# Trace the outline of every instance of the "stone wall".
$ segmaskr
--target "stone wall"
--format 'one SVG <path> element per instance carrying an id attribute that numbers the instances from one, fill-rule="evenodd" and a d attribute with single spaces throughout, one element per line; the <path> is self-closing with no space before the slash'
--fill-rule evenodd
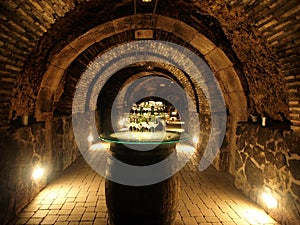
<path id="1" fill-rule="evenodd" d="M 24 207 L 46 186 L 49 181 L 56 176 L 78 158 L 80 154 L 75 143 L 74 138 L 71 117 L 61 116 L 54 118 L 52 123 L 38 123 L 30 121 L 28 126 L 22 126 L 19 120 L 9 128 L 0 130 L 0 168 L 0 225 L 5 224 L 19 212 Z M 35 181 L 32 176 L 33 170 L 39 166 L 45 169 L 45 175 Z"/>
<path id="2" fill-rule="evenodd" d="M 236 187 L 253 200 L 264 207 L 273 217 L 284 224 L 297 224 L 300 220 L 300 138 L 289 130 L 284 130 L 272 127 L 263 127 L 258 124 L 250 124 L 244 123 L 238 125 L 237 132 L 237 149 L 235 159 L 235 165 L 236 169 L 235 182 Z M 263 192 L 268 192 L 273 195 L 278 202 L 277 208 L 269 208 L 263 200 L 261 196 Z"/>
<path id="3" fill-rule="evenodd" d="M 72 120 L 70 116 L 62 116 L 58 117 L 54 117 L 53 121 L 52 134 L 53 145 L 52 147 L 53 151 L 52 155 L 53 165 L 53 173 L 58 172 L 58 173 L 64 170 L 74 162 L 80 155 L 80 153 L 77 147 L 72 127 Z"/>
<path id="4" fill-rule="evenodd" d="M 28 126 L 21 126 L 9 129 L 10 130 L 2 130 L 0 137 L 1 141 L 0 152 L 1 152 L 0 159 L 1 168 L 0 173 L 1 180 L 0 181 L 0 221 L 4 224 L 32 200 L 35 196 L 46 184 L 46 178 L 44 177 L 38 180 L 32 180 L 32 173 L 35 167 L 39 165 L 44 166 L 48 165 L 50 159 L 51 151 L 46 146 L 46 131 L 44 123 L 38 123 Z"/>

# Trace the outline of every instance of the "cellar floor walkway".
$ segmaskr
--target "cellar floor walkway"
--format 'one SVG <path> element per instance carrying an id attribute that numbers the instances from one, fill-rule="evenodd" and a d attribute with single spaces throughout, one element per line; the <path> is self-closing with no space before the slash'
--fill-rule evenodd
<path id="1" fill-rule="evenodd" d="M 57 179 L 44 188 L 32 202 L 20 212 L 16 219 L 11 222 L 10 225 L 21 224 L 34 225 L 32 224 L 54 225 L 107 225 L 107 210 L 105 202 L 104 179 L 90 168 L 82 157 L 81 157 Z M 188 164 L 180 171 L 181 175 L 181 180 L 180 203 L 176 220 L 176 225 L 238 225 L 261 224 L 279 225 L 266 212 L 235 189 L 230 178 L 210 167 L 203 172 L 199 172 L 195 160 L 190 160 Z"/>

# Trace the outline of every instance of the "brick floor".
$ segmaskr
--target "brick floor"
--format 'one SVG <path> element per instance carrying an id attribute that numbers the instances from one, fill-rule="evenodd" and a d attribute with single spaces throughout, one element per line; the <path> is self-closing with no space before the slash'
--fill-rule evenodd
<path id="1" fill-rule="evenodd" d="M 54 225 L 107 225 L 107 210 L 105 202 L 104 178 L 93 171 L 86 163 L 83 158 L 79 158 L 70 168 L 65 171 L 61 177 L 51 183 L 39 193 L 37 197 L 26 207 L 22 210 L 16 218 L 8 225 L 19 224 L 34 225 L 32 224 Z M 181 177 L 180 203 L 175 225 L 243 225 L 258 224 L 279 225 L 266 212 L 235 189 L 228 177 L 211 167 L 202 172 L 198 171 L 196 160 L 194 158 L 180 171 Z"/>

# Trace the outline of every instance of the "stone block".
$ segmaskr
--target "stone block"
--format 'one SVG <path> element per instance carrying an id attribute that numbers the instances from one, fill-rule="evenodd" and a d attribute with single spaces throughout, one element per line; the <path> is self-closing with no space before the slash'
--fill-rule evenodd
<path id="1" fill-rule="evenodd" d="M 47 112 L 52 112 L 53 106 L 54 95 L 54 91 L 52 89 L 46 88 L 42 88 L 39 93 L 39 98 L 37 103 L 38 107 L 42 113 Z"/>
<path id="2" fill-rule="evenodd" d="M 300 185 L 293 183 L 291 185 L 291 189 L 292 193 L 296 196 L 298 196 L 298 200 L 300 200 Z"/>
<path id="3" fill-rule="evenodd" d="M 267 148 L 267 150 L 275 151 L 275 142 L 273 141 L 269 142 L 268 142 L 266 146 Z"/>
<path id="4" fill-rule="evenodd" d="M 240 168 L 243 166 L 243 162 L 242 162 L 240 154 L 239 155 L 236 151 L 235 156 L 235 168 L 237 172 L 239 169 Z"/>
<path id="5" fill-rule="evenodd" d="M 93 36 L 96 42 L 97 42 L 102 40 L 116 33 L 115 32 L 114 26 L 112 22 L 108 22 L 108 23 L 103 24 L 93 29 L 94 30 L 89 31 L 88 35 Z"/>
<path id="6" fill-rule="evenodd" d="M 238 138 L 237 139 L 237 151 L 242 151 L 244 149 L 245 145 L 245 140 L 243 136 L 242 136 Z"/>
<path id="7" fill-rule="evenodd" d="M 17 138 L 21 140 L 22 141 L 30 141 L 31 135 L 31 130 L 28 126 L 21 129 L 18 129 L 17 134 Z"/>
<path id="8" fill-rule="evenodd" d="M 254 160 L 258 163 L 259 166 L 263 165 L 265 162 L 265 154 L 263 150 L 263 149 L 258 146 L 255 146 L 254 149 L 253 156 Z"/>
<path id="9" fill-rule="evenodd" d="M 237 173 L 235 177 L 235 186 L 239 191 L 240 189 L 243 193 L 247 194 L 248 193 L 250 188 L 249 189 L 249 185 L 246 179 L 246 178 L 243 173 L 242 170 L 238 172 Z"/>
<path id="10" fill-rule="evenodd" d="M 58 67 L 50 64 L 47 69 L 46 73 L 44 75 L 42 82 L 41 87 L 46 87 L 50 88 L 52 87 L 56 89 L 60 82 L 61 82 L 61 78 L 65 71 L 64 70 L 64 69 Z M 54 75 L 55 73 L 55 77 Z"/>
<path id="11" fill-rule="evenodd" d="M 275 157 L 273 153 L 268 151 L 265 152 L 266 159 L 268 162 L 272 162 L 272 164 L 275 160 Z"/>
<path id="12" fill-rule="evenodd" d="M 241 83 L 238 76 L 233 67 L 229 67 L 229 68 L 224 69 L 215 74 L 219 81 L 220 80 L 221 80 L 224 87 L 227 92 L 235 92 L 244 91 Z"/>
<path id="13" fill-rule="evenodd" d="M 300 137 L 295 135 L 290 135 L 292 136 L 286 136 L 286 145 L 288 149 L 291 154 L 296 154 L 300 155 Z"/>
<path id="14" fill-rule="evenodd" d="M 154 22 L 155 24 L 155 17 L 152 16 L 152 14 L 137 14 L 134 16 L 132 16 L 132 24 L 133 28 L 140 29 L 148 28 L 152 28 L 153 24 Z"/>
<path id="15" fill-rule="evenodd" d="M 294 160 L 289 160 L 288 162 L 291 174 L 294 178 L 300 181 L 300 162 L 299 160 L 293 159 Z"/>
<path id="16" fill-rule="evenodd" d="M 276 168 L 280 170 L 281 168 L 286 166 L 287 164 L 286 156 L 281 152 L 277 152 L 279 153 L 276 153 L 275 158 L 275 162 L 274 162 L 276 166 Z"/>
<path id="17" fill-rule="evenodd" d="M 190 44 L 195 48 L 201 52 L 201 54 L 205 55 L 212 51 L 212 50 L 216 48 L 216 47 L 208 38 L 201 34 L 197 34 L 191 41 Z"/>
<path id="18" fill-rule="evenodd" d="M 70 45 L 66 45 L 58 54 L 54 56 L 55 57 L 51 60 L 51 64 L 55 66 L 56 67 L 60 68 L 64 70 L 67 69 L 72 62 L 79 54 L 80 53 L 71 46 Z M 74 42 L 74 46 L 75 45 L 77 42 Z M 77 46 L 75 46 L 75 47 L 79 47 Z M 79 45 L 78 43 L 77 45 Z M 52 75 L 53 77 L 53 74 Z"/>
<path id="19" fill-rule="evenodd" d="M 89 34 L 92 32 L 88 32 L 80 36 L 74 40 L 68 45 L 75 50 L 80 54 L 81 53 L 89 47 L 96 42 L 96 38 L 93 34 Z"/>
<path id="20" fill-rule="evenodd" d="M 204 56 L 210 66 L 214 72 L 217 72 L 228 68 L 233 66 L 233 64 L 226 55 L 220 48 L 215 48 L 212 50 Z"/>
<path id="21" fill-rule="evenodd" d="M 184 23 L 180 21 L 176 21 L 174 25 L 174 34 L 187 42 L 191 42 L 198 33 L 198 31 Z"/>
<path id="22" fill-rule="evenodd" d="M 265 165 L 264 172 L 264 177 L 266 181 L 267 182 L 275 178 L 276 176 L 276 169 L 273 163 L 268 163 Z"/>
<path id="23" fill-rule="evenodd" d="M 273 138 L 272 136 L 272 132 L 267 128 L 260 128 L 257 135 L 257 143 L 262 146 L 265 146 L 268 141 Z"/>
<path id="24" fill-rule="evenodd" d="M 245 168 L 245 172 L 247 179 L 247 180 L 250 185 L 259 187 L 263 186 L 264 182 L 263 178 L 263 174 L 261 170 L 248 158 L 246 162 Z"/>
<path id="25" fill-rule="evenodd" d="M 116 33 L 125 32 L 123 31 L 130 30 L 132 27 L 133 29 L 133 21 L 134 17 L 133 16 L 131 17 L 125 17 L 117 19 L 113 21 L 112 21 L 114 29 Z"/>
<path id="26" fill-rule="evenodd" d="M 45 128 L 45 123 L 43 122 L 39 122 L 41 123 L 37 123 L 33 124 L 30 126 L 32 135 L 35 136 L 41 135 L 43 132 Z"/>
<path id="27" fill-rule="evenodd" d="M 247 145 L 244 150 L 244 154 L 245 152 L 248 156 L 252 157 L 254 153 L 252 148 L 248 145 Z"/>
<path id="28" fill-rule="evenodd" d="M 157 29 L 161 29 L 169 32 L 172 33 L 174 32 L 174 27 L 176 20 L 175 20 L 171 18 L 159 15 L 157 18 L 156 27 Z"/>

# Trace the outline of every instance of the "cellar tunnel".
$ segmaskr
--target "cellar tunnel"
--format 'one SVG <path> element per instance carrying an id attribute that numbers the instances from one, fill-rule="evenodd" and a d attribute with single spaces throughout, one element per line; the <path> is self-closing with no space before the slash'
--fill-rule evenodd
<path id="1" fill-rule="evenodd" d="M 235 190 L 259 207 L 279 224 L 298 224 L 300 220 L 300 150 L 299 21 L 299 4 L 297 0 L 206 1 L 190 0 L 166 1 L 152 0 L 75 0 L 15 1 L 5 0 L 0 3 L 0 22 L 1 26 L 0 79 L 0 130 L 1 134 L 0 175 L 0 224 L 31 224 L 34 219 L 39 218 L 38 224 L 71 224 L 72 220 L 45 222 L 50 209 L 38 208 L 27 215 L 26 219 L 20 217 L 31 203 L 54 183 L 70 171 L 80 174 L 88 180 L 90 175 L 102 187 L 100 175 L 93 175 L 82 159 L 82 145 L 95 145 L 99 140 L 98 135 L 105 130 L 112 131 L 113 122 L 110 117 L 114 100 L 123 88 L 142 79 L 165 79 L 167 83 L 160 83 L 151 89 L 151 82 L 146 80 L 123 93 L 116 103 L 118 109 L 130 112 L 133 102 L 129 96 L 147 94 L 149 98 L 145 100 L 145 104 L 157 104 L 161 99 L 152 97 L 158 95 L 169 96 L 169 102 L 179 100 L 182 106 L 181 121 L 199 130 L 194 156 L 182 171 L 183 191 L 187 190 L 190 183 L 188 176 L 202 173 L 209 184 L 217 176 L 227 176 Z M 204 224 L 236 224 L 243 219 L 246 225 L 252 222 L 241 217 L 221 220 L 214 210 L 212 215 L 191 199 L 186 206 L 187 210 L 179 207 L 176 224 Z M 215 114 L 218 119 L 221 114 L 227 116 L 220 121 L 225 130 L 219 147 L 211 151 L 216 152 L 207 171 L 198 171 L 198 160 L 206 157 L 206 151 L 212 132 L 219 132 L 211 125 Z M 79 143 L 74 130 L 74 118 L 78 119 L 83 128 Z M 80 217 L 74 222 L 81 223 L 101 224 L 96 217 L 90 220 Z M 98 133 L 90 135 L 91 121 L 86 118 L 95 118 Z M 171 85 L 177 85 L 188 95 L 187 99 L 181 97 Z M 224 104 L 214 105 L 217 93 L 221 94 Z M 270 206 L 265 200 L 265 195 L 277 203 Z M 42 174 L 40 178 L 33 177 L 37 168 Z M 155 114 L 147 105 L 146 115 Z M 103 193 L 99 194 L 98 202 L 103 203 Z M 100 211 L 95 206 L 94 214 L 102 215 Z M 196 118 L 185 116 L 190 111 Z M 195 190 L 202 186 L 197 180 Z M 46 215 L 37 216 L 39 210 Z M 265 224 L 262 220 L 253 224 Z M 80 208 L 87 211 L 88 205 Z M 107 214 L 103 213 L 103 218 L 107 219 Z M 193 213 L 193 206 L 198 209 Z"/>

